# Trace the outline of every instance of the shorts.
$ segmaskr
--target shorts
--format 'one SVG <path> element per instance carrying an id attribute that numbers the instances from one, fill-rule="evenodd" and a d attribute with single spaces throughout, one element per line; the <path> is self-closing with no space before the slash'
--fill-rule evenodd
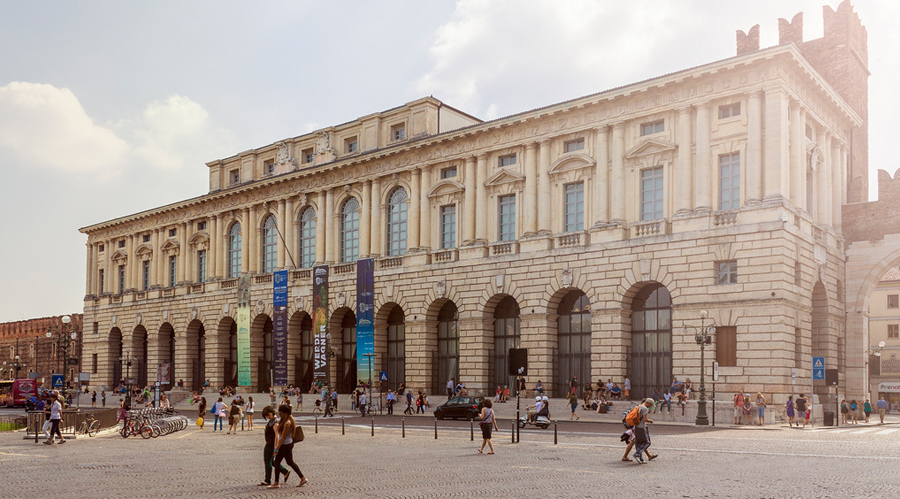
<path id="1" fill-rule="evenodd" d="M 575 403 L 577 404 L 570 404 L 571 406 L 571 412 L 574 414 L 576 411 L 577 405 L 579 404 Z"/>
<path id="2" fill-rule="evenodd" d="M 734 418 L 738 418 L 742 417 L 743 413 L 743 407 L 741 406 L 735 406 L 734 409 Z"/>
<path id="3" fill-rule="evenodd" d="M 483 437 L 483 439 L 487 440 L 492 438 L 492 430 L 493 424 L 491 423 L 486 423 L 482 422 L 480 425 Z"/>
<path id="4" fill-rule="evenodd" d="M 757 408 L 758 418 L 764 418 L 765 416 L 765 408 L 763 407 L 759 407 Z"/>

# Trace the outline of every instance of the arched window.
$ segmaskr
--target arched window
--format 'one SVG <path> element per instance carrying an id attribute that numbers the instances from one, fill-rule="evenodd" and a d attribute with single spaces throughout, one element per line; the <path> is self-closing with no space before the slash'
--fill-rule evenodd
<path id="1" fill-rule="evenodd" d="M 309 268 L 314 265 L 316 257 L 315 251 L 316 241 L 315 237 L 316 229 L 315 212 L 311 207 L 304 210 L 300 218 L 300 252 L 299 259 L 301 268 Z"/>
<path id="2" fill-rule="evenodd" d="M 388 350 L 387 357 L 387 367 L 388 379 L 393 386 L 399 386 L 400 382 L 405 382 L 405 317 L 403 311 L 400 306 L 394 306 L 390 313 L 388 318 L 387 343 Z"/>
<path id="3" fill-rule="evenodd" d="M 567 393 L 570 381 L 574 376 L 578 377 L 579 386 L 587 387 L 591 382 L 591 320 L 590 303 L 586 295 L 578 289 L 568 293 L 562 300 L 558 309 L 558 347 L 557 396 Z"/>
<path id="4" fill-rule="evenodd" d="M 508 352 L 509 348 L 519 348 L 520 342 L 520 331 L 519 306 L 514 298 L 508 296 L 500 301 L 495 310 L 494 317 L 494 384 L 502 388 L 508 385 L 511 391 L 515 391 L 515 376 L 509 376 L 508 371 L 509 365 Z"/>
<path id="5" fill-rule="evenodd" d="M 342 343 L 340 363 L 340 372 L 339 389 L 341 393 L 349 393 L 356 387 L 357 381 L 357 359 L 356 338 L 357 332 L 355 315 L 349 311 L 343 316 L 341 325 L 342 333 Z"/>
<path id="6" fill-rule="evenodd" d="M 277 266 L 277 237 L 276 221 L 274 216 L 269 216 L 265 222 L 263 227 L 262 250 L 262 272 L 267 273 L 274 272 Z"/>
<path id="7" fill-rule="evenodd" d="M 402 188 L 396 188 L 390 196 L 387 214 L 387 255 L 392 256 L 398 256 L 406 253 L 407 245 L 407 192 Z"/>
<path id="8" fill-rule="evenodd" d="M 661 393 L 672 384 L 672 306 L 671 297 L 666 287 L 658 283 L 646 285 L 635 297 L 632 306 L 632 398 L 650 397 L 654 389 L 659 389 Z"/>
<path id="9" fill-rule="evenodd" d="M 458 382 L 460 378 L 459 373 L 459 346 L 458 309 L 453 302 L 447 301 L 438 313 L 438 361 L 436 367 L 437 371 L 435 377 L 433 389 L 434 393 L 443 393 L 447 382 L 452 378 Z"/>
<path id="10" fill-rule="evenodd" d="M 237 277 L 241 274 L 242 243 L 241 227 L 239 223 L 234 223 L 231 227 L 229 231 L 228 260 L 228 277 L 231 278 Z"/>
<path id="11" fill-rule="evenodd" d="M 341 262 L 352 262 L 357 260 L 359 255 L 359 202 L 354 198 L 350 198 L 344 204 L 341 211 Z"/>

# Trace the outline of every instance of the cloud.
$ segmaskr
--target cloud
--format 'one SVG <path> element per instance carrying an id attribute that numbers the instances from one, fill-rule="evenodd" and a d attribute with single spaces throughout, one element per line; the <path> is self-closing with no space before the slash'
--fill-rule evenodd
<path id="1" fill-rule="evenodd" d="M 100 177 L 113 177 L 118 175 L 129 151 L 129 145 L 108 128 L 96 124 L 87 114 L 74 94 L 68 89 L 45 84 L 21 82 L 12 82 L 0 88 L 0 156 L 4 149 L 16 156 L 23 162 L 32 166 L 75 173 L 93 173 Z"/>

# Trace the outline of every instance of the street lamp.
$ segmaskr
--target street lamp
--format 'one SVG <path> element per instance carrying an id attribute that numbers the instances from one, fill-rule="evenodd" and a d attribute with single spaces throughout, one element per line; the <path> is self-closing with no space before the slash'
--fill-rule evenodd
<path id="1" fill-rule="evenodd" d="M 705 384 L 705 346 L 711 344 L 712 336 L 716 332 L 715 321 L 708 318 L 708 314 L 705 310 L 700 312 L 700 324 L 699 329 L 694 326 L 685 326 L 683 330 L 685 335 L 693 335 L 696 342 L 700 347 L 701 351 L 700 390 L 700 397 L 698 401 L 698 410 L 694 425 L 701 426 L 709 426 L 709 420 L 706 409 Z"/>
<path id="2" fill-rule="evenodd" d="M 126 350 L 124 356 L 120 356 L 119 360 L 127 370 L 125 380 L 126 390 L 125 401 L 126 407 L 131 407 L 131 395 L 130 372 L 130 368 L 132 364 L 133 360 L 130 353 L 130 350 Z"/>
<path id="3" fill-rule="evenodd" d="M 69 348 L 77 338 L 77 331 L 73 329 L 67 333 L 71 319 L 67 314 L 61 318 L 62 326 L 60 326 L 60 331 L 47 330 L 46 337 L 52 340 L 56 331 L 56 345 L 63 350 L 63 365 L 61 369 L 62 379 L 62 392 L 64 399 L 67 391 L 67 386 L 65 377 L 65 373 L 69 360 L 67 353 Z"/>

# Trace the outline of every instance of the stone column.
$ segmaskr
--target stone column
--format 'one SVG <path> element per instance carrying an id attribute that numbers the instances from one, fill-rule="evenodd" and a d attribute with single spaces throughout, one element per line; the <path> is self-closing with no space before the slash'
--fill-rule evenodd
<path id="1" fill-rule="evenodd" d="M 361 222 L 359 226 L 359 254 L 360 258 L 364 258 L 368 256 L 370 252 L 371 236 L 371 224 L 367 223 L 371 218 L 371 181 L 363 181 L 361 200 Z"/>
<path id="2" fill-rule="evenodd" d="M 214 215 L 209 218 L 208 224 L 209 244 L 209 249 L 207 261 L 207 280 L 219 277 L 218 269 L 221 258 L 219 251 L 220 246 L 219 241 L 219 234 L 218 219 L 217 215 Z"/>
<path id="3" fill-rule="evenodd" d="M 611 222 L 622 225 L 625 221 L 625 205 L 624 156 L 625 152 L 624 139 L 624 123 L 617 123 L 613 125 L 612 162 L 612 168 L 611 172 L 612 182 L 610 193 Z"/>
<path id="4" fill-rule="evenodd" d="M 181 265 L 185 268 L 179 271 L 180 278 L 179 282 L 187 282 L 191 283 L 196 282 L 194 267 L 194 249 L 191 243 L 193 232 L 194 222 L 192 221 L 182 225 L 184 233 L 183 239 L 184 243 L 181 249 L 182 254 Z"/>
<path id="5" fill-rule="evenodd" d="M 803 165 L 805 156 L 805 128 L 803 124 L 803 115 L 800 104 L 797 100 L 790 103 L 790 200 L 795 208 L 802 209 L 805 205 L 803 202 L 803 188 L 805 184 L 804 171 Z"/>
<path id="6" fill-rule="evenodd" d="M 826 226 L 831 225 L 830 189 L 829 184 L 831 177 L 830 173 L 831 155 L 830 145 L 831 141 L 830 135 L 820 131 L 819 136 L 822 140 L 819 141 L 819 146 L 823 155 L 822 160 L 817 166 L 816 176 L 817 190 L 816 204 L 817 206 L 817 215 L 816 222 L 821 225 Z"/>
<path id="7" fill-rule="evenodd" d="M 371 225 L 370 229 L 371 235 L 371 243 L 370 252 L 371 256 L 379 256 L 383 254 L 382 241 L 381 237 L 383 230 L 381 219 L 382 208 L 381 203 L 381 197 L 380 178 L 375 178 L 372 182 L 372 189 L 371 200 L 372 204 L 371 215 Z"/>
<path id="8" fill-rule="evenodd" d="M 707 101 L 696 106 L 697 112 L 696 159 L 694 163 L 694 177 L 696 181 L 694 185 L 694 209 L 701 212 L 712 210 L 710 190 L 711 179 L 719 177 L 714 173 L 710 162 L 711 158 L 710 143 L 710 107 Z"/>
<path id="9" fill-rule="evenodd" d="M 318 197 L 316 217 L 316 263 L 321 264 L 328 261 L 328 254 L 326 249 L 327 245 L 327 234 L 326 227 L 328 223 L 327 195 L 323 190 Z"/>
<path id="10" fill-rule="evenodd" d="M 558 345 L 558 328 L 555 322 L 557 316 L 544 313 L 520 314 L 520 347 L 528 349 L 528 361 L 529 373 L 527 377 L 529 386 L 533 386 L 534 381 L 541 379 L 545 389 L 550 391 L 550 397 L 558 397 L 562 395 L 554 391 L 556 387 L 554 365 L 557 361 L 554 355 Z M 511 391 L 515 392 L 514 388 L 510 386 Z"/>
<path id="11" fill-rule="evenodd" d="M 552 210 L 550 198 L 550 178 L 549 174 L 550 162 L 550 140 L 542 140 L 539 145 L 539 163 L 538 167 L 539 173 L 539 200 L 538 204 L 539 214 L 539 232 L 545 234 L 553 234 L 551 214 Z"/>
<path id="12" fill-rule="evenodd" d="M 481 317 L 468 317 L 459 319 L 459 353 L 460 379 L 471 392 L 490 394 L 492 390 L 490 375 L 491 371 L 492 353 L 494 349 L 492 327 L 493 318 Z"/>
<path id="13" fill-rule="evenodd" d="M 251 213 L 249 208 L 243 208 L 242 222 L 241 255 L 241 273 L 243 274 L 249 272 L 249 262 L 251 258 L 250 251 L 250 245 L 251 233 L 253 230 L 253 225 L 251 222 Z"/>
<path id="14" fill-rule="evenodd" d="M 762 199 L 762 172 L 763 168 L 762 157 L 762 119 L 761 92 L 755 91 L 748 95 L 748 134 L 746 166 L 746 182 L 747 188 L 746 205 L 758 205 Z"/>
<path id="15" fill-rule="evenodd" d="M 133 281 L 134 283 L 134 270 L 137 265 L 134 256 L 134 235 L 126 236 L 126 247 L 125 249 L 127 257 L 126 261 L 125 278 L 125 288 L 121 292 L 134 288 Z"/>
<path id="16" fill-rule="evenodd" d="M 408 201 L 408 222 L 407 226 L 408 232 L 407 251 L 416 250 L 420 244 L 419 236 L 420 206 L 420 199 L 421 171 L 417 168 L 413 168 L 411 178 L 411 190 Z"/>
<path id="17" fill-rule="evenodd" d="M 161 280 L 159 272 L 160 262 L 163 258 L 161 250 L 162 242 L 162 229 L 157 228 L 151 232 L 152 257 L 150 261 L 150 285 L 159 287 L 161 284 Z"/>
<path id="18" fill-rule="evenodd" d="M 532 142 L 526 145 L 525 160 L 525 198 L 521 204 L 524 211 L 524 236 L 534 235 L 537 231 L 538 209 L 538 189 L 537 150 L 537 144 Z"/>
<path id="19" fill-rule="evenodd" d="M 677 157 L 678 166 L 675 178 L 677 187 L 676 198 L 677 214 L 685 215 L 691 213 L 693 208 L 692 197 L 692 185 L 694 181 L 692 177 L 692 135 L 691 131 L 692 111 L 691 107 L 678 108 L 677 144 L 678 148 Z M 699 177 L 695 178 L 697 184 L 708 182 L 709 178 Z"/>
<path id="20" fill-rule="evenodd" d="M 286 232 L 286 226 L 285 222 L 286 216 L 286 212 L 285 199 L 278 200 L 277 217 L 277 226 L 280 236 L 276 235 L 277 238 L 276 243 L 277 250 L 276 251 L 276 264 L 278 269 L 282 269 L 285 268 L 285 244 L 287 243 L 287 239 L 281 240 Z"/>
<path id="21" fill-rule="evenodd" d="M 842 195 L 843 190 L 842 173 L 842 159 L 844 155 L 843 147 L 835 137 L 832 141 L 831 168 L 831 173 L 832 179 L 831 183 L 832 191 L 831 197 L 832 205 L 832 225 L 838 232 L 842 226 Z"/>
<path id="22" fill-rule="evenodd" d="M 476 198 L 476 211 L 482 215 L 476 217 L 475 224 L 475 239 L 483 243 L 487 242 L 487 222 L 489 210 L 487 208 L 487 194 L 485 184 L 487 177 L 487 154 L 480 154 L 477 158 Z"/>
<path id="23" fill-rule="evenodd" d="M 93 272 L 93 262 L 95 261 L 94 254 L 94 245 L 89 242 L 86 245 L 86 277 L 85 281 L 86 285 L 85 290 L 85 296 L 95 294 L 93 290 L 94 275 Z"/>
<path id="24" fill-rule="evenodd" d="M 429 166 L 422 167 L 420 206 L 420 238 L 419 245 L 420 249 L 427 251 L 433 247 L 431 236 L 432 219 L 431 212 L 431 204 L 429 195 L 431 191 L 432 185 L 433 167 Z"/>
<path id="25" fill-rule="evenodd" d="M 608 126 L 602 126 L 597 129 L 596 140 L 596 177 L 594 181 L 596 194 L 595 195 L 596 202 L 595 221 L 595 225 L 606 224 L 609 220 L 609 161 Z"/>
<path id="26" fill-rule="evenodd" d="M 252 204 L 249 208 L 247 231 L 249 250 L 249 265 L 248 269 L 250 273 L 257 273 L 260 269 L 260 243 L 261 239 L 260 235 L 262 230 L 258 223 L 257 212 L 257 206 Z"/>
<path id="27" fill-rule="evenodd" d="M 463 244 L 468 245 L 474 242 L 476 235 L 475 227 L 476 223 L 476 214 L 477 210 L 476 205 L 476 164 L 474 156 L 465 158 L 465 182 L 464 203 L 465 215 L 463 227 Z"/>
<path id="28" fill-rule="evenodd" d="M 283 231 L 285 250 L 284 267 L 294 268 L 297 264 L 296 259 L 298 254 L 297 247 L 298 239 L 295 235 L 295 225 L 297 222 L 294 212 L 293 197 L 288 197 L 284 202 Z"/>
<path id="29" fill-rule="evenodd" d="M 326 190 L 325 204 L 325 221 L 326 225 L 325 236 L 325 261 L 330 264 L 339 260 L 336 258 L 335 243 L 337 239 L 336 233 L 339 233 L 339 229 L 336 225 L 336 218 L 334 212 L 335 210 L 333 205 L 334 201 L 334 193 L 333 189 Z"/>
<path id="30" fill-rule="evenodd" d="M 115 251 L 115 241 L 111 239 L 106 241 L 105 250 L 105 259 L 104 288 L 107 293 L 114 293 L 116 292 L 114 284 L 116 281 L 117 276 L 114 267 L 114 263 L 112 257 Z"/>
<path id="31" fill-rule="evenodd" d="M 785 185 L 784 177 L 789 173 L 788 167 L 789 161 L 788 98 L 784 90 L 778 85 L 773 85 L 765 88 L 765 144 L 764 199 L 778 202 L 785 197 Z"/>

